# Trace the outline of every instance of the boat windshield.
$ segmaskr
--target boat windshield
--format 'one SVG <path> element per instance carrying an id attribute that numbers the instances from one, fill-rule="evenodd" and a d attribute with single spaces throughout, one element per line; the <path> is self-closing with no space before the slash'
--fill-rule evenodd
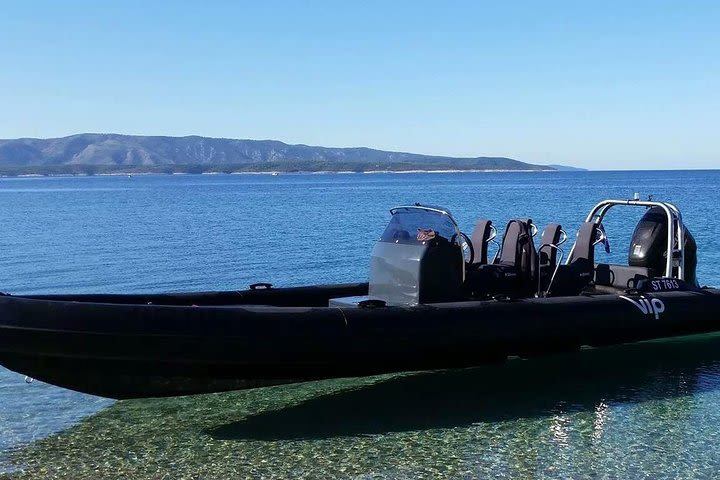
<path id="1" fill-rule="evenodd" d="M 391 209 L 392 217 L 381 238 L 382 242 L 420 245 L 432 240 L 449 241 L 459 232 L 458 226 L 452 217 L 449 211 L 435 207 L 415 206 L 404 206 Z"/>

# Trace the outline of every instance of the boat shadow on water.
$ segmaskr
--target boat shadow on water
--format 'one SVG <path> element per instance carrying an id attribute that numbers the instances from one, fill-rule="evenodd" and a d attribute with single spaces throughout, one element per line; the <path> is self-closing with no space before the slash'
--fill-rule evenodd
<path id="1" fill-rule="evenodd" d="M 532 418 L 586 411 L 591 412 L 608 405 L 629 404 L 680 397 L 720 388 L 720 335 L 707 335 L 604 348 L 529 360 L 515 359 L 501 365 L 476 368 L 391 376 L 372 383 L 311 398 L 299 404 L 276 410 L 265 411 L 206 431 L 212 437 L 223 440 L 286 440 L 317 439 L 433 429 L 445 429 L 524 418 Z"/>

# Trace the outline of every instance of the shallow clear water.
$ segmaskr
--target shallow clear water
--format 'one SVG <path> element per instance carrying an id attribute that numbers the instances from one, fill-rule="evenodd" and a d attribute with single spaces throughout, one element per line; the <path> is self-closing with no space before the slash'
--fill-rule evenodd
<path id="1" fill-rule="evenodd" d="M 26 384 L 22 376 L 0 368 L 0 476 L 39 478 L 224 478 L 231 477 L 306 478 L 706 478 L 720 471 L 720 337 L 701 337 L 581 352 L 569 356 L 511 361 L 507 365 L 467 370 L 329 381 L 175 399 L 114 402 L 78 394 L 37 382 Z M 0 214 L 4 227 L 0 235 L 0 290 L 13 293 L 232 290 L 263 280 L 279 286 L 366 279 L 369 254 L 394 205 L 419 201 L 448 206 L 468 233 L 477 217 L 489 217 L 502 227 L 508 218 L 530 216 L 539 224 L 562 222 L 571 236 L 591 206 L 605 197 L 628 198 L 637 191 L 677 203 L 697 240 L 700 254 L 699 277 L 703 284 L 720 284 L 712 267 L 720 261 L 719 226 L 714 214 L 719 201 L 720 172 L 572 172 L 469 174 L 219 176 L 163 176 L 0 179 Z M 629 217 L 616 213 L 605 221 L 613 249 L 612 259 L 623 262 L 638 210 Z"/>

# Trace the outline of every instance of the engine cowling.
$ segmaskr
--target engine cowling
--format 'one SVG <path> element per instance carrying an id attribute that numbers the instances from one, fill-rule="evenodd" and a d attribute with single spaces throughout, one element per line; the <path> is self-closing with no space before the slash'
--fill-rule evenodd
<path id="1" fill-rule="evenodd" d="M 667 242 L 668 220 L 666 213 L 661 207 L 652 207 L 645 213 L 636 226 L 631 240 L 628 261 L 629 266 L 649 268 L 664 273 L 667 259 Z M 696 275 L 697 257 L 697 247 L 693 234 L 685 227 L 684 239 L 685 271 L 685 281 L 693 285 L 697 285 Z"/>

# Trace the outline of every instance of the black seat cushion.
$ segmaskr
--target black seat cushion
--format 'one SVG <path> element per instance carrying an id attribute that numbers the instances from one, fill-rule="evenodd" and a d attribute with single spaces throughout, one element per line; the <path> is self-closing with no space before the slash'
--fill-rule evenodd
<path id="1" fill-rule="evenodd" d="M 530 219 L 521 219 L 508 222 L 503 238 L 502 247 L 498 261 L 494 264 L 480 265 L 475 266 L 467 272 L 465 285 L 471 296 L 476 297 L 498 294 L 503 294 L 515 297 L 526 296 L 535 292 L 537 287 L 536 271 L 537 267 L 537 255 L 530 230 L 532 222 Z"/>
<path id="2" fill-rule="evenodd" d="M 503 294 L 513 296 L 520 296 L 523 290 L 521 278 L 516 268 L 510 265 L 490 264 L 480 265 L 476 268 L 468 272 L 466 278 L 466 289 L 469 296 L 475 298 L 489 297 L 498 294 Z"/>
<path id="3" fill-rule="evenodd" d="M 577 295 L 581 293 L 585 287 L 593 281 L 594 271 L 594 250 L 598 227 L 594 222 L 585 222 L 581 226 L 578 232 L 575 244 L 567 265 L 560 265 L 551 284 L 549 286 L 546 293 L 547 296 L 568 296 Z"/>
<path id="4" fill-rule="evenodd" d="M 589 260 L 582 258 L 577 258 L 571 264 L 565 265 L 559 265 L 551 284 L 546 292 L 546 296 L 573 296 L 578 295 L 590 284 L 593 279 L 592 268 L 593 267 Z"/>
<path id="5" fill-rule="evenodd" d="M 657 272 L 651 268 L 619 265 L 603 264 L 597 264 L 595 268 L 594 281 L 596 285 L 612 287 L 620 289 L 636 288 L 639 280 L 650 278 L 657 276 Z"/>
<path id="6" fill-rule="evenodd" d="M 538 270 L 539 284 L 538 286 L 539 292 L 544 292 L 548 287 L 553 275 L 555 274 L 558 258 L 558 250 L 557 246 L 563 235 L 561 224 L 549 224 L 543 231 L 541 238 L 541 243 L 538 249 Z"/>

